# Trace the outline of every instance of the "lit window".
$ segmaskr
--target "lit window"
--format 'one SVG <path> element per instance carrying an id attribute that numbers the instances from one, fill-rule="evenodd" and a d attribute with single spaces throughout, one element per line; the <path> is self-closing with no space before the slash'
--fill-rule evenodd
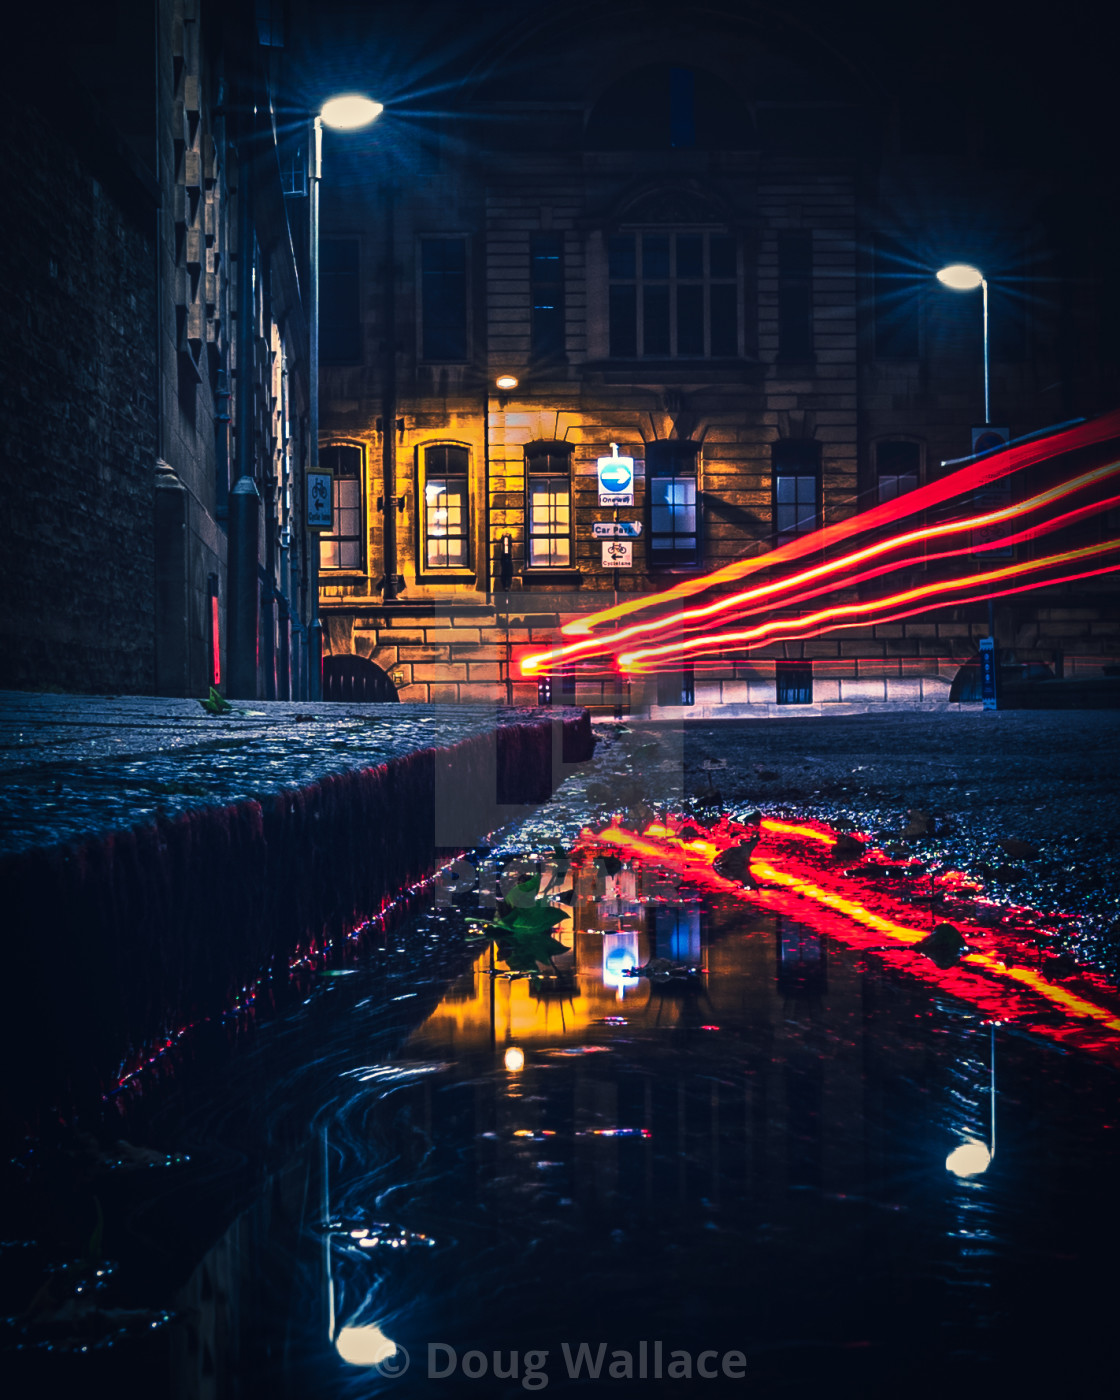
<path id="1" fill-rule="evenodd" d="M 917 488 L 919 481 L 919 469 L 920 449 L 917 443 L 898 441 L 879 442 L 876 447 L 876 471 L 877 503 L 882 504 Z"/>
<path id="2" fill-rule="evenodd" d="M 362 451 L 356 446 L 336 445 L 320 449 L 320 466 L 331 471 L 333 478 L 333 531 L 320 535 L 320 568 L 325 569 L 342 569 L 357 570 L 363 568 L 362 549 Z"/>
<path id="3" fill-rule="evenodd" d="M 673 440 L 647 444 L 647 506 L 649 518 L 648 557 L 650 565 L 693 565 L 699 562 L 697 451 L 695 444 Z"/>
<path id="4" fill-rule="evenodd" d="M 467 448 L 452 446 L 436 446 L 425 449 L 424 513 L 425 563 L 428 569 L 464 569 L 470 566 L 469 531 L 470 520 L 468 467 L 469 455 Z"/>
<path id="5" fill-rule="evenodd" d="M 650 233 L 612 235 L 608 245 L 609 301 L 609 352 L 612 357 L 699 358 L 735 357 L 739 354 L 738 257 L 736 238 L 722 233 Z"/>
<path id="6" fill-rule="evenodd" d="M 818 445 L 813 441 L 781 440 L 772 444 L 773 488 L 773 519 L 777 542 L 781 543 L 817 529 L 820 522 L 820 474 Z"/>
<path id="7" fill-rule="evenodd" d="M 572 560 L 571 530 L 572 526 L 571 497 L 571 446 L 561 443 L 534 443 L 526 446 L 526 467 L 529 552 L 528 563 L 531 568 L 570 567 Z"/>

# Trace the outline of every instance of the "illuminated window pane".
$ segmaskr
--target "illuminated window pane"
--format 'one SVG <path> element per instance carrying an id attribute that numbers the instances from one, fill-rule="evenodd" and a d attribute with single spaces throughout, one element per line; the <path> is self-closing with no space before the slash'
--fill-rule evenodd
<path id="1" fill-rule="evenodd" d="M 694 564 L 699 562 L 699 537 L 697 507 L 696 449 L 690 444 L 673 441 L 648 444 L 647 453 L 647 479 L 649 526 L 648 558 L 651 565 Z"/>
<path id="2" fill-rule="evenodd" d="M 424 534 L 426 567 L 433 570 L 466 568 L 470 566 L 469 534 L 470 530 L 469 482 L 468 478 L 469 454 L 466 448 L 442 445 L 425 448 Z"/>
<path id="3" fill-rule="evenodd" d="M 359 570 L 363 567 L 362 540 L 362 457 L 360 448 L 346 445 L 331 445 L 320 450 L 320 465 L 332 472 L 333 521 L 332 530 L 320 536 L 320 568 L 324 570 L 336 569 Z"/>

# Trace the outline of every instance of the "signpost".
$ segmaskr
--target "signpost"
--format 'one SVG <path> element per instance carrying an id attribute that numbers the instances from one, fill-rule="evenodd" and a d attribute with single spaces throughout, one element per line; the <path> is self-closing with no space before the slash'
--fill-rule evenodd
<path id="1" fill-rule="evenodd" d="M 332 528 L 332 474 L 328 472 L 310 470 L 306 473 L 307 487 L 306 523 L 309 528 L 329 530 Z"/>
<path id="2" fill-rule="evenodd" d="M 603 541 L 602 546 L 602 566 L 616 569 L 633 567 L 633 543 L 628 540 L 617 540 Z"/>
<path id="3" fill-rule="evenodd" d="M 599 506 L 632 506 L 634 502 L 634 457 L 619 455 L 617 443 L 611 443 L 612 456 L 597 458 Z"/>
<path id="4" fill-rule="evenodd" d="M 598 539 L 619 538 L 633 539 L 640 536 L 642 528 L 642 522 L 617 521 L 613 522 L 594 522 L 592 526 L 593 537 Z"/>

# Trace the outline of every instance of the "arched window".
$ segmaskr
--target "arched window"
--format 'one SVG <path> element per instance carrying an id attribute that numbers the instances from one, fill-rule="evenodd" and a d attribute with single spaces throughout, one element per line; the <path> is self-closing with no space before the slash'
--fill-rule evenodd
<path id="1" fill-rule="evenodd" d="M 528 568 L 568 568 L 572 561 L 571 460 L 572 445 L 561 442 L 539 441 L 525 445 L 527 544 Z"/>
<path id="2" fill-rule="evenodd" d="M 333 479 L 333 530 L 320 536 L 320 567 L 325 570 L 359 570 L 363 568 L 363 524 L 362 451 L 360 447 L 344 444 L 336 444 L 320 449 L 320 466 L 331 471 Z"/>
<path id="3" fill-rule="evenodd" d="M 461 570 L 470 568 L 470 514 L 469 449 L 456 445 L 434 445 L 423 448 L 423 477 L 422 554 L 424 567 L 429 570 Z"/>

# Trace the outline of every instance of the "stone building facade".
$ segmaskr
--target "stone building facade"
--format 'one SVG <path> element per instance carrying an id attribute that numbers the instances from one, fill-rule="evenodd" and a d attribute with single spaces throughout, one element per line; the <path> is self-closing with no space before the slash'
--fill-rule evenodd
<path id="1" fill-rule="evenodd" d="M 114 0 L 94 9 L 68 3 L 13 23 L 5 51 L 2 229 L 4 495 L 0 687 L 205 696 L 210 684 L 228 687 L 231 595 L 227 544 L 230 487 L 244 475 L 258 504 L 248 569 L 250 633 L 242 645 L 242 695 L 278 697 L 306 694 L 307 553 L 298 502 L 309 442 L 307 326 L 293 224 L 305 219 L 306 200 L 286 199 L 282 173 L 284 139 L 269 115 L 280 32 L 250 4 L 201 0 Z"/>
<path id="2" fill-rule="evenodd" d="M 1114 386 L 1079 382 L 1064 359 L 1070 321 L 1090 310 L 1064 304 L 1046 282 L 1053 239 L 1037 177 L 942 164 L 905 145 L 869 90 L 810 43 L 781 46 L 728 22 L 725 32 L 651 22 L 638 37 L 612 25 L 612 6 L 574 26 L 561 5 L 509 32 L 501 55 L 487 54 L 453 93 L 438 125 L 385 113 L 374 135 L 329 142 L 324 190 L 324 356 L 320 453 L 335 473 L 336 527 L 322 545 L 321 606 L 327 631 L 326 686 L 359 676 L 406 701 L 535 700 L 550 690 L 520 676 L 519 657 L 556 642 L 563 622 L 633 593 L 652 593 L 923 484 L 973 449 L 969 428 L 983 423 L 979 297 L 943 290 L 932 275 L 946 261 L 983 265 L 992 287 L 992 417 L 1014 437 L 1105 406 Z M 552 679 L 553 698 L 589 704 L 722 713 L 778 703 L 941 703 L 989 627 L 982 603 L 901 622 L 762 647 L 719 668 L 636 680 L 588 669 Z M 1096 582 L 996 610 L 1004 657 L 1094 674 L 1115 660 L 1114 592 Z M 633 507 L 600 507 L 595 464 L 614 444 L 637 462 Z M 616 517 L 641 523 L 629 567 L 612 569 L 592 528 Z"/>

